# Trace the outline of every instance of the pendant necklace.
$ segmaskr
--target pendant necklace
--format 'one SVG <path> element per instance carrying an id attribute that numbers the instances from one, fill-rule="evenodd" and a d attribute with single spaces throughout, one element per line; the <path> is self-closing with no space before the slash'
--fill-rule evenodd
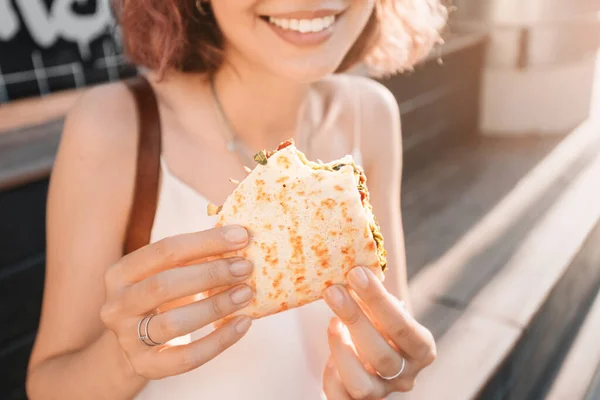
<path id="1" fill-rule="evenodd" d="M 255 163 L 252 151 L 249 151 L 242 141 L 238 137 L 232 127 L 229 119 L 228 119 L 218 95 L 215 85 L 215 81 L 212 75 L 210 78 L 210 84 L 213 98 L 222 122 L 225 127 L 228 134 L 223 133 L 227 149 L 231 153 L 235 153 L 242 164 L 244 166 L 252 168 Z M 307 135 L 306 142 L 306 153 L 308 157 L 310 143 L 310 135 Z"/>

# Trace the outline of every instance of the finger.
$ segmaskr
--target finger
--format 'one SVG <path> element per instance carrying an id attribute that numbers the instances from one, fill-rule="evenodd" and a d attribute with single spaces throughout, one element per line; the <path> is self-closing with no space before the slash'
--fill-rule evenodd
<path id="1" fill-rule="evenodd" d="M 323 390 L 327 400 L 353 400 L 348 393 L 345 388 L 342 382 L 338 372 L 332 359 L 327 363 L 324 373 L 323 380 Z"/>
<path id="2" fill-rule="evenodd" d="M 385 335 L 413 360 L 428 366 L 435 358 L 435 343 L 430 332 L 405 311 L 398 299 L 388 292 L 383 285 L 369 269 L 358 267 L 352 270 L 348 275 L 350 286 L 360 299 Z"/>
<path id="3" fill-rule="evenodd" d="M 185 234 L 169 237 L 144 247 L 123 257 L 121 261 L 115 266 L 115 274 L 123 278 L 125 282 L 135 283 L 161 271 L 181 266 L 192 264 L 206 258 L 220 255 L 225 253 L 243 248 L 248 242 L 248 233 L 243 227 L 235 226 L 227 226 L 194 233 Z"/>
<path id="4" fill-rule="evenodd" d="M 197 368 L 219 355 L 243 337 L 250 327 L 252 322 L 249 317 L 237 317 L 218 329 L 212 332 L 203 338 L 186 345 L 168 347 L 162 348 L 156 352 L 140 352 L 136 363 L 136 371 L 147 378 L 154 379 L 181 374 Z"/>
<path id="5" fill-rule="evenodd" d="M 240 285 L 202 300 L 155 315 L 148 324 L 147 334 L 154 341 L 158 343 L 164 343 L 174 338 L 188 334 L 197 330 L 213 322 L 223 318 L 248 305 L 254 295 L 251 288 L 246 285 Z"/>
<path id="6" fill-rule="evenodd" d="M 352 399 L 379 399 L 385 395 L 385 389 L 376 377 L 367 372 L 367 371 L 358 357 L 354 349 L 348 332 L 337 318 L 333 318 L 328 331 L 328 336 L 331 353 L 333 359 L 337 370 L 346 390 Z"/>
<path id="7" fill-rule="evenodd" d="M 396 374 L 402 366 L 403 361 L 402 357 L 387 341 L 379 332 L 347 290 L 340 286 L 335 285 L 328 288 L 325 292 L 325 299 L 335 313 L 347 327 L 362 359 L 366 361 L 378 372 L 384 376 L 392 376 Z"/>
<path id="8" fill-rule="evenodd" d="M 171 301 L 204 292 L 210 289 L 228 286 L 244 281 L 252 273 L 253 266 L 249 261 L 236 258 L 234 259 L 220 259 L 202 264 L 177 268 L 161 272 L 131 286 L 124 294 L 124 301 L 129 311 L 138 315 L 143 315 Z"/>

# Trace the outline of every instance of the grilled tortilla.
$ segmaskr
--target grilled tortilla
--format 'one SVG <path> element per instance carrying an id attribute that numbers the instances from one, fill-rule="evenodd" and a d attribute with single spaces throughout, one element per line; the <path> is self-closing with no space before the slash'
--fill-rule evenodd
<path id="1" fill-rule="evenodd" d="M 295 146 L 292 140 L 281 144 L 275 152 L 261 152 L 254 157 L 258 164 L 238 186 L 221 207 L 209 207 L 209 213 L 218 213 L 217 226 L 240 225 L 248 229 L 251 237 L 249 245 L 244 250 L 224 255 L 228 257 L 238 256 L 250 260 L 254 265 L 254 271 L 248 283 L 257 292 L 251 304 L 236 314 L 259 318 L 312 302 L 320 298 L 324 289 L 334 284 L 344 284 L 346 275 L 354 266 L 364 266 L 372 270 L 379 279 L 383 280 L 386 266 L 386 255 L 383 245 L 383 238 L 370 206 L 365 174 L 360 167 L 354 164 L 351 155 L 327 164 L 310 162 Z"/>

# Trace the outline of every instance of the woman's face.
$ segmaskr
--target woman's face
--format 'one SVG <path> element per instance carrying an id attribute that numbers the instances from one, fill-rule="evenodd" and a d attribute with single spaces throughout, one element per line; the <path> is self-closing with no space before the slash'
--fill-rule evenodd
<path id="1" fill-rule="evenodd" d="M 212 8 L 218 23 L 226 39 L 226 56 L 235 66 L 239 59 L 253 67 L 258 67 L 285 78 L 306 82 L 316 80 L 336 70 L 354 43 L 360 35 L 373 11 L 375 0 L 211 0 Z"/>

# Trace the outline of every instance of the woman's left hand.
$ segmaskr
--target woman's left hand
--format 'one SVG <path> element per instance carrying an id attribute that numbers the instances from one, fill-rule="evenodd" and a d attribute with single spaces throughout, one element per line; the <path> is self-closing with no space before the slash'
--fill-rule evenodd
<path id="1" fill-rule="evenodd" d="M 394 392 L 409 392 L 414 386 L 416 377 L 421 370 L 433 362 L 436 357 L 436 348 L 432 334 L 415 320 L 404 308 L 403 303 L 387 291 L 383 285 L 370 270 L 358 266 L 347 275 L 354 296 L 343 286 L 333 286 L 327 289 L 324 294 L 325 299 L 337 317 L 332 320 L 328 332 L 331 355 L 324 373 L 324 391 L 328 400 L 372 400 L 381 399 Z"/>

